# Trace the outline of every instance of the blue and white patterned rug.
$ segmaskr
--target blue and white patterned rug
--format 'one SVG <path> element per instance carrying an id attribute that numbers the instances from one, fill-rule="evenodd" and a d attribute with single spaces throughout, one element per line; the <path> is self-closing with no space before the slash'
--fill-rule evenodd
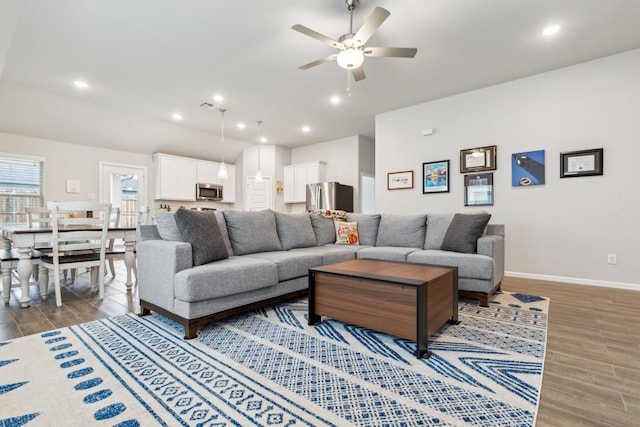
<path id="1" fill-rule="evenodd" d="M 489 308 L 478 307 L 477 301 L 460 301 L 459 325 L 445 325 L 428 343 L 433 356 L 427 360 L 414 358 L 415 343 L 329 320 L 316 327 L 308 326 L 306 299 L 255 311 L 201 328 L 198 340 L 183 341 L 180 326 L 158 315 L 139 318 L 132 314 L 88 323 L 0 343 L 0 426 L 179 426 L 443 426 L 531 426 L 535 424 L 545 353 L 548 299 L 528 295 L 504 293 L 497 295 Z"/>

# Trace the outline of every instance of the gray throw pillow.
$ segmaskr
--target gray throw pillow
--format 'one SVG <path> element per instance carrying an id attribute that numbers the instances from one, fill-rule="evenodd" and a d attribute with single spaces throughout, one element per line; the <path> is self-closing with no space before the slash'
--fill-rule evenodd
<path id="1" fill-rule="evenodd" d="M 466 253 L 477 253 L 477 240 L 482 234 L 491 216 L 489 213 L 484 214 L 455 214 L 445 235 L 441 248 L 442 250 Z"/>
<path id="2" fill-rule="evenodd" d="M 171 212 L 163 210 L 160 210 L 155 213 L 155 220 L 160 237 L 164 240 L 180 241 L 181 239 L 174 217 L 174 212 Z"/>
<path id="3" fill-rule="evenodd" d="M 239 211 L 225 210 L 223 213 L 226 223 L 230 241 L 233 249 L 233 253 L 238 256 L 252 253 L 282 250 L 282 246 L 278 237 L 275 217 L 274 212 L 270 210 L 254 211 Z"/>
<path id="4" fill-rule="evenodd" d="M 203 212 L 184 209 L 179 209 L 174 213 L 174 218 L 182 241 L 190 243 L 192 247 L 193 266 L 206 264 L 215 261 L 228 258 L 228 253 L 214 212 Z"/>
<path id="5" fill-rule="evenodd" d="M 315 236 L 317 241 L 317 245 L 321 246 L 328 244 L 335 243 L 336 239 L 336 233 L 333 219 L 324 217 L 316 213 L 310 215 L 311 222 Z"/>
<path id="6" fill-rule="evenodd" d="M 425 240 L 426 219 L 426 215 L 398 215 L 382 214 L 380 220 L 376 242 L 376 246 L 409 247 L 422 248 Z"/>
<path id="7" fill-rule="evenodd" d="M 379 224 L 381 216 L 380 214 L 347 213 L 347 217 L 346 222 L 357 222 L 359 242 L 360 245 L 365 245 L 374 246 L 376 242 Z"/>
<path id="8" fill-rule="evenodd" d="M 283 250 L 288 250 L 294 248 L 299 248 L 316 246 L 317 242 L 310 219 L 310 215 L 305 213 L 301 214 L 295 214 L 275 212 L 277 231 Z"/>

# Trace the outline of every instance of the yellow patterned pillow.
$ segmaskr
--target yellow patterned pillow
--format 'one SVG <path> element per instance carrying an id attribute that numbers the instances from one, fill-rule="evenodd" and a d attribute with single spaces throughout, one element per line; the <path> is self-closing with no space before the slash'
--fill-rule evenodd
<path id="1" fill-rule="evenodd" d="M 335 221 L 336 235 L 336 244 L 349 245 L 358 245 L 359 243 L 358 233 L 357 226 L 357 222 L 345 222 Z"/>

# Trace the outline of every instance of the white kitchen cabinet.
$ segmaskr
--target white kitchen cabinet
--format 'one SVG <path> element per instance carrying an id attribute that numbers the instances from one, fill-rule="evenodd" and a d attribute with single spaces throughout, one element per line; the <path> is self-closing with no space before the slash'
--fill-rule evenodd
<path id="1" fill-rule="evenodd" d="M 196 161 L 192 159 L 157 153 L 153 155 L 156 184 L 155 199 L 195 201 L 196 168 Z"/>
<path id="2" fill-rule="evenodd" d="M 284 203 L 304 203 L 306 200 L 306 185 L 312 183 L 324 182 L 326 179 L 326 163 L 318 161 L 294 164 L 284 167 Z"/>
<path id="3" fill-rule="evenodd" d="M 217 176 L 218 175 L 219 165 L 218 163 L 207 161 L 201 160 L 197 160 L 197 166 L 196 179 L 197 183 L 216 184 L 220 184 L 220 181 Z"/>
<path id="4" fill-rule="evenodd" d="M 236 166 L 227 164 L 228 179 L 222 180 L 218 178 L 220 163 L 216 162 L 182 157 L 158 153 L 153 154 L 156 180 L 156 199 L 194 201 L 196 183 L 217 184 L 223 186 L 223 199 L 220 203 L 236 203 Z"/>
<path id="5" fill-rule="evenodd" d="M 220 180 L 220 182 L 223 186 L 223 198 L 222 203 L 236 203 L 236 169 L 235 165 L 231 165 L 227 164 L 226 166 L 227 168 L 228 178 L 224 180 Z"/>

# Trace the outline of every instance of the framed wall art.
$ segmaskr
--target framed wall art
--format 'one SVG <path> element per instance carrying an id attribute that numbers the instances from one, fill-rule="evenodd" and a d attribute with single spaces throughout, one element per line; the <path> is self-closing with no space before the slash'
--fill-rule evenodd
<path id="1" fill-rule="evenodd" d="M 449 192 L 449 167 L 450 161 L 447 160 L 433 162 L 423 163 L 423 194 L 438 193 Z"/>
<path id="2" fill-rule="evenodd" d="M 468 149 L 460 150 L 460 172 L 463 173 L 475 172 L 492 170 L 496 170 L 496 159 L 497 145 L 487 146 Z"/>
<path id="3" fill-rule="evenodd" d="M 603 175 L 603 148 L 593 149 L 560 153 L 560 178 L 586 176 Z"/>
<path id="4" fill-rule="evenodd" d="M 480 174 L 472 174 L 464 176 L 465 194 L 465 206 L 482 206 L 493 205 L 493 173 L 484 173 Z"/>
<path id="5" fill-rule="evenodd" d="M 403 171 L 401 172 L 391 172 L 387 174 L 387 186 L 388 190 L 409 189 L 413 188 L 414 175 L 414 171 Z"/>
<path id="6" fill-rule="evenodd" d="M 517 153 L 512 153 L 512 186 L 532 186 L 545 184 L 545 150 L 536 150 L 538 151 L 533 151 Z"/>

